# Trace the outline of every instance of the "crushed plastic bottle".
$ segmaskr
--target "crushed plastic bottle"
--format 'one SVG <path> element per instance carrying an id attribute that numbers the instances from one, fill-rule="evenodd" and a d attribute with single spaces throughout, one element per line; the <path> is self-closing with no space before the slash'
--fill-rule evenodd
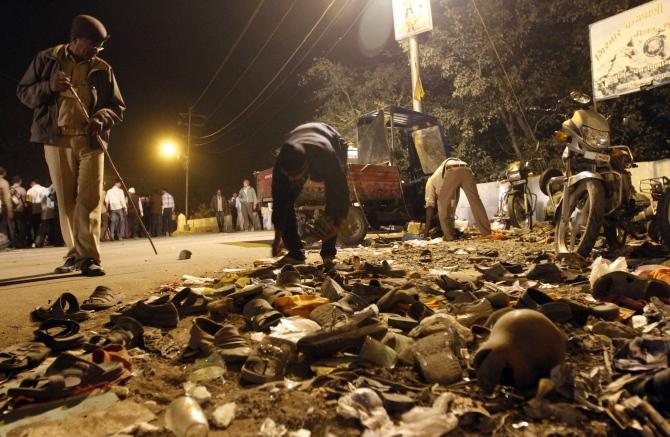
<path id="1" fill-rule="evenodd" d="M 192 397 L 184 396 L 174 400 L 168 407 L 165 414 L 165 421 L 166 427 L 174 433 L 178 437 L 204 437 L 208 435 L 209 431 L 209 424 L 202 410 L 197 402 Z"/>

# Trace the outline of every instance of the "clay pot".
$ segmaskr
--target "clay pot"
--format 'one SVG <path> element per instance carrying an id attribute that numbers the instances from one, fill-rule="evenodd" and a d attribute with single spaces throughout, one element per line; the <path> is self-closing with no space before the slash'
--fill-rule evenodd
<path id="1" fill-rule="evenodd" d="M 540 378 L 548 376 L 552 368 L 564 361 L 566 348 L 564 334 L 545 316 L 536 310 L 520 309 L 511 311 L 505 314 L 496 321 L 486 342 L 481 345 L 475 356 L 473 365 L 476 370 L 478 383 L 483 389 L 490 391 L 499 383 L 514 386 L 522 390 L 533 388 Z"/>

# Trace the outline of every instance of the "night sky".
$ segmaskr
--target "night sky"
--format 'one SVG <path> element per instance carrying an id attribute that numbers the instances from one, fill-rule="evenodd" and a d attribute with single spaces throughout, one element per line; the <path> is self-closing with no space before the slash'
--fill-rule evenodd
<path id="1" fill-rule="evenodd" d="M 9 177 L 20 174 L 26 184 L 32 176 L 47 180 L 48 174 L 41 147 L 28 143 L 31 113 L 15 96 L 16 84 L 37 51 L 68 41 L 72 17 L 83 13 L 95 16 L 105 24 L 111 37 L 100 56 L 114 67 L 127 107 L 124 123 L 113 130 L 110 151 L 128 184 L 144 194 L 155 188 L 166 188 L 175 195 L 178 209 L 183 209 L 184 189 L 184 168 L 178 161 L 167 161 L 158 154 L 158 145 L 163 139 L 172 138 L 185 148 L 185 131 L 177 126 L 177 113 L 184 112 L 197 99 L 241 32 L 261 0 L 127 0 L 71 1 L 23 0 L 3 3 L 2 26 L 4 34 L 1 41 L 4 59 L 0 67 L 1 88 L 0 101 L 0 165 L 8 169 Z M 272 150 L 279 145 L 284 134 L 299 124 L 313 119 L 314 103 L 309 99 L 313 90 L 298 87 L 299 75 L 307 69 L 313 59 L 329 51 L 367 4 L 369 0 L 335 0 L 323 20 L 275 83 L 285 82 L 271 98 L 261 105 L 254 105 L 241 121 L 234 124 L 215 142 L 191 150 L 191 204 L 207 201 L 218 186 L 228 193 L 240 188 L 242 178 L 251 177 L 251 172 L 272 166 Z M 261 56 L 235 89 L 230 90 L 294 0 L 266 0 L 245 36 L 194 111 L 209 116 L 205 127 L 198 133 L 207 134 L 226 124 L 249 104 L 284 63 L 333 0 L 296 0 L 296 4 Z M 392 36 L 391 1 L 371 0 L 361 18 L 328 57 L 346 63 L 368 63 L 382 50 L 399 50 Z M 294 72 L 284 81 L 288 74 L 335 16 L 335 21 Z M 259 98 L 260 103 L 277 86 L 272 86 Z M 113 179 L 108 167 L 105 180 Z"/>

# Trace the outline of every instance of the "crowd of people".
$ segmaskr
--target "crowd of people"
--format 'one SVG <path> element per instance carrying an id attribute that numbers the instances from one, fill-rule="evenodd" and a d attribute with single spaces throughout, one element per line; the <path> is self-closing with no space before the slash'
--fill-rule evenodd
<path id="1" fill-rule="evenodd" d="M 216 193 L 211 198 L 209 206 L 217 220 L 219 232 L 251 231 L 265 229 L 273 229 L 267 214 L 264 216 L 255 190 L 248 179 L 245 179 L 242 186 L 238 192 L 233 192 L 229 198 L 226 197 L 222 189 L 217 189 Z"/>
<path id="2" fill-rule="evenodd" d="M 58 220 L 58 202 L 53 184 L 49 183 L 44 186 L 36 179 L 32 179 L 26 189 L 21 176 L 12 177 L 11 186 L 7 180 L 5 168 L 0 168 L 0 247 L 22 248 L 52 246 L 63 246 L 64 242 Z M 139 195 L 133 186 L 128 189 L 128 197 L 124 192 L 119 181 L 115 181 L 112 186 L 102 192 L 100 241 L 109 241 L 140 238 L 145 236 L 133 209 L 134 205 L 144 226 L 152 237 L 171 236 L 176 229 L 175 198 L 166 190 L 154 190 L 146 195 Z M 241 188 L 228 197 L 219 188 L 211 198 L 209 206 L 217 221 L 219 232 L 251 231 L 270 228 L 267 217 L 263 217 L 257 195 L 249 180 L 245 179 Z"/>

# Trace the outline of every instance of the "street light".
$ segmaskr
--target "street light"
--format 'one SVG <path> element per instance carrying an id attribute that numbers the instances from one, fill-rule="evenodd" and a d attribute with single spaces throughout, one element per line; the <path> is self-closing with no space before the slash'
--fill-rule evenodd
<path id="1" fill-rule="evenodd" d="M 176 157 L 178 158 L 178 150 L 176 145 L 173 141 L 169 140 L 162 142 L 160 146 L 160 151 L 163 156 L 167 158 L 171 158 Z"/>

